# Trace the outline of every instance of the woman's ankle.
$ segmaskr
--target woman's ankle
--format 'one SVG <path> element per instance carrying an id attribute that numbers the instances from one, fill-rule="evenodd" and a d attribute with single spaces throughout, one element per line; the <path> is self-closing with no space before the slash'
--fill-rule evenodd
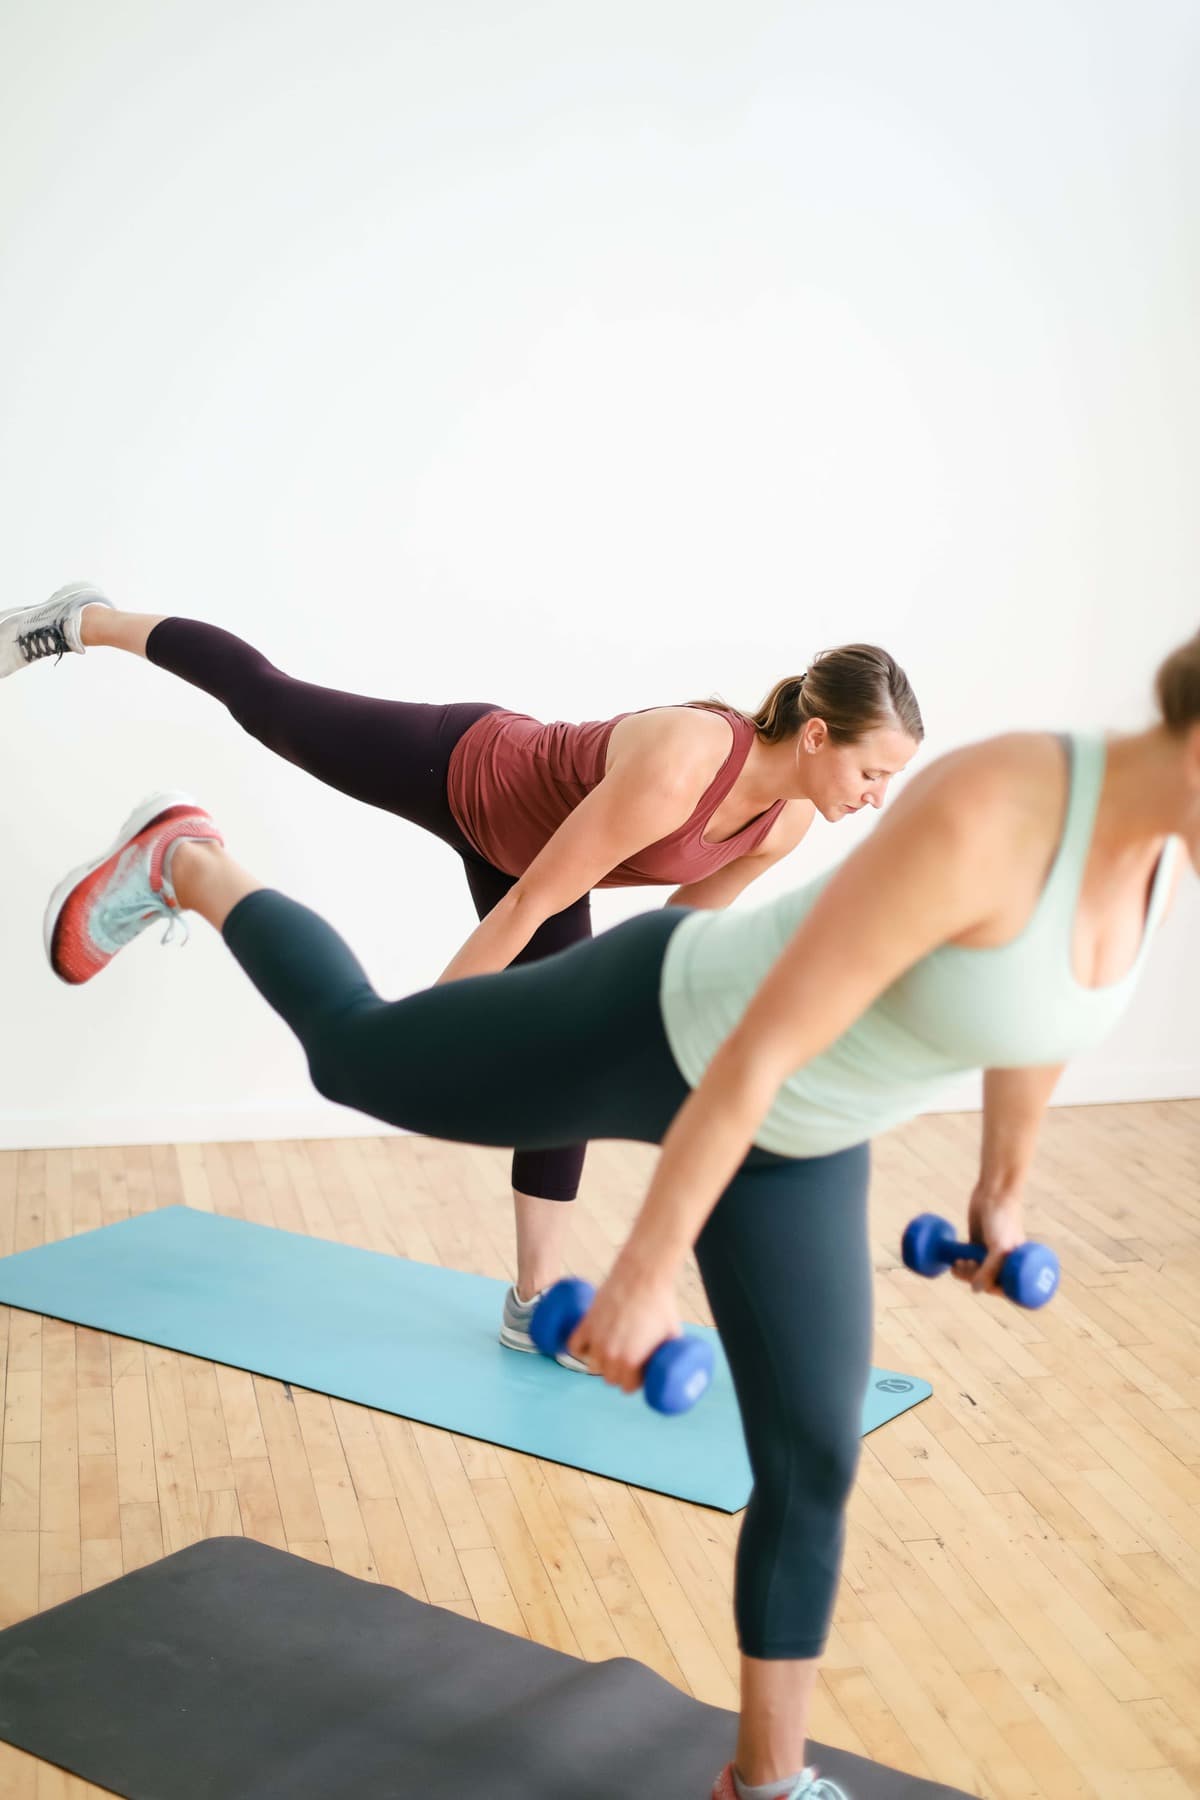
<path id="1" fill-rule="evenodd" d="M 172 848 L 166 872 L 180 907 L 186 910 L 203 910 L 201 900 L 204 887 L 211 879 L 225 853 L 222 845 L 212 840 L 180 839 Z"/>
<path id="2" fill-rule="evenodd" d="M 110 641 L 107 628 L 111 622 L 117 621 L 122 617 L 112 609 L 91 601 L 80 609 L 78 622 L 79 638 L 85 649 L 108 645 Z"/>
<path id="3" fill-rule="evenodd" d="M 85 648 L 110 647 L 145 657 L 149 636 L 167 615 L 147 615 L 124 612 L 92 602 L 81 607 L 78 622 L 80 641 Z"/>

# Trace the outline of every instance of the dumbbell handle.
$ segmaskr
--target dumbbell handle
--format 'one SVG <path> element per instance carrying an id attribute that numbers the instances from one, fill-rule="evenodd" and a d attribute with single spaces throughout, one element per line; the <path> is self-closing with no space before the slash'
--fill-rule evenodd
<path id="1" fill-rule="evenodd" d="M 950 1242 L 938 1246 L 935 1253 L 938 1260 L 948 1266 L 959 1261 L 970 1261 L 982 1264 L 990 1253 L 986 1245 L 970 1242 Z"/>

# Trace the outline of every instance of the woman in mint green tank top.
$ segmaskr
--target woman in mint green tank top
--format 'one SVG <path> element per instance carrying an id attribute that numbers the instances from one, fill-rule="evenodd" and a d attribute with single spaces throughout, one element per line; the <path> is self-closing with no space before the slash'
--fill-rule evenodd
<path id="1" fill-rule="evenodd" d="M 591 1138 L 635 1138 L 664 1146 L 639 1219 L 568 1349 L 628 1392 L 653 1348 L 677 1329 L 676 1275 L 693 1246 L 737 1391 L 755 1484 L 738 1545 L 735 1608 L 742 1659 L 742 1704 L 735 1758 L 717 1778 L 713 1800 L 743 1800 L 748 1786 L 779 1800 L 837 1800 L 844 1790 L 804 1767 L 810 1697 L 834 1604 L 871 1347 L 871 1273 L 866 1216 L 869 1138 L 937 1101 L 943 1082 L 972 1067 L 986 1070 L 981 1164 L 965 1223 L 988 1257 L 955 1272 L 994 1292 L 1003 1255 L 1023 1239 L 1022 1196 L 1040 1120 L 1063 1061 L 1104 1037 L 1128 999 L 1172 892 L 1180 838 L 1200 869 L 1200 634 L 1166 661 L 1159 675 L 1160 723 L 1117 740 L 1033 733 L 993 739 L 947 755 L 916 781 L 861 848 L 830 875 L 755 911 L 710 914 L 675 908 L 645 914 L 554 957 L 386 1002 L 327 923 L 231 862 L 207 813 L 183 795 L 164 796 L 135 813 L 111 850 L 59 884 L 47 916 L 46 949 L 63 980 L 89 980 L 151 921 L 191 908 L 215 926 L 262 995 L 297 1034 L 320 1092 L 377 1119 L 442 1138 L 536 1150 Z"/>

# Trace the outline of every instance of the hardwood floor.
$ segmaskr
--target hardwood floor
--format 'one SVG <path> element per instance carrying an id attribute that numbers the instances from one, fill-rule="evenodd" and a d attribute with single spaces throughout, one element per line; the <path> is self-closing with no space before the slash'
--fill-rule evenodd
<path id="1" fill-rule="evenodd" d="M 897 1243 L 907 1217 L 928 1207 L 961 1218 L 973 1178 L 978 1120 L 959 1114 L 923 1119 L 876 1146 L 873 1213 L 878 1362 L 927 1377 L 935 1397 L 867 1438 L 851 1518 L 843 1587 L 813 1723 L 816 1736 L 997 1800 L 1180 1800 L 1200 1794 L 1200 1395 L 1200 1101 L 1056 1110 L 1048 1118 L 1031 1195 L 1030 1230 L 1056 1245 L 1065 1267 L 1061 1295 L 1037 1315 L 974 1299 L 951 1280 L 923 1284 L 898 1266 Z M 7 1624 L 206 1535 L 243 1532 L 591 1659 L 629 1653 L 708 1702 L 737 1703 L 730 1598 L 736 1519 L 166 1351 L 0 1308 L 4 1403 L 0 1466 L 0 1624 Z M 0 1254 L 177 1202 L 487 1274 L 508 1274 L 512 1250 L 504 1155 L 406 1138 L 0 1154 Z M 574 1225 L 571 1261 L 580 1274 L 602 1274 L 639 1200 L 651 1159 L 639 1146 L 594 1147 Z M 74 1800 L 100 1791 L 0 1745 L 0 1796 L 7 1800 Z M 683 1288 L 688 1317 L 707 1317 L 694 1269 Z"/>

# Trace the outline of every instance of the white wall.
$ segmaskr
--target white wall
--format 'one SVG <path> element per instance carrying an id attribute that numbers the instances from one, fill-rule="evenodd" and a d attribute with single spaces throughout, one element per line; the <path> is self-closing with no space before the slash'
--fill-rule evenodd
<path id="1" fill-rule="evenodd" d="M 934 749 L 1008 725 L 1141 725 L 1156 659 L 1198 623 L 1195 509 L 1200 460 L 1196 192 L 1200 18 L 1190 0 L 1011 0 L 1002 8 L 944 0 L 740 0 L 423 0 L 212 0 L 203 9 L 156 0 L 10 0 L 0 15 L 0 595 L 16 605 L 86 575 L 132 606 L 203 616 L 242 632 L 309 679 L 413 699 L 490 698 L 546 716 L 584 717 L 718 690 L 746 704 L 825 643 L 865 636 L 893 647 L 917 682 Z M 392 994 L 430 980 L 473 917 L 452 856 L 411 829 L 324 791 L 241 736 L 215 704 L 148 668 L 104 652 L 25 673 L 0 688 L 5 1030 L 0 1045 L 0 1144 L 27 1145 L 363 1130 L 363 1121 L 314 1100 L 298 1052 L 205 926 L 179 955 L 147 938 L 84 992 L 58 987 L 39 950 L 42 903 L 63 869 L 105 844 L 133 801 L 160 784 L 190 786 L 216 811 L 241 859 L 330 915 Z M 1190 882 L 1127 1025 L 1062 1091 L 1102 1099 L 1200 1092 L 1195 883 Z M 848 850 L 865 824 L 819 829 L 778 886 Z M 605 922 L 658 896 L 601 897 Z"/>

